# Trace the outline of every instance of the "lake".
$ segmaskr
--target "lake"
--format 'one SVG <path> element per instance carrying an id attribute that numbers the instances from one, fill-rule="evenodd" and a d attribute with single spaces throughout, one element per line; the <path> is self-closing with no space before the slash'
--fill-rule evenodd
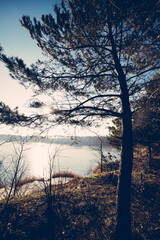
<path id="1" fill-rule="evenodd" d="M 100 161 L 100 153 L 98 150 L 98 144 L 95 146 L 73 145 L 51 143 L 37 142 L 27 142 L 24 146 L 25 151 L 23 153 L 22 165 L 26 165 L 28 170 L 27 172 L 29 176 L 41 177 L 48 176 L 49 163 L 53 163 L 54 172 L 64 171 L 68 171 L 73 173 L 84 177 L 91 175 L 93 170 L 97 165 Z M 6 143 L 0 146 L 0 161 L 4 161 L 6 166 L 10 167 L 10 161 L 13 161 L 15 154 L 20 154 L 20 143 L 15 142 L 13 143 Z M 107 145 L 103 149 L 104 154 L 110 153 L 118 157 L 120 153 L 115 149 Z"/>

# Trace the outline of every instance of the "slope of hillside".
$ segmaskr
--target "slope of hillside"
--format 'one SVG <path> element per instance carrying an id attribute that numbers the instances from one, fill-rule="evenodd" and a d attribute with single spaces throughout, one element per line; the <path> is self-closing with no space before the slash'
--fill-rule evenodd
<path id="1" fill-rule="evenodd" d="M 27 197 L 11 200 L 8 206 L 3 210 L 3 202 L 0 203 L 0 239 L 6 240 L 9 239 L 15 240 L 13 239 L 43 240 L 41 239 L 72 240 L 74 239 L 79 240 L 95 239 L 94 240 L 112 239 L 112 235 L 114 231 L 116 212 L 116 194 L 118 170 L 117 171 L 107 172 L 87 178 L 75 178 L 62 186 L 56 186 L 56 191 L 54 187 L 52 198 L 48 198 L 44 192 L 35 193 Z M 134 235 L 134 240 L 143 239 L 158 240 L 160 235 L 159 220 L 160 222 L 159 213 L 160 207 L 159 203 L 160 195 L 160 173 L 154 169 L 145 174 L 145 178 L 141 181 L 141 174 L 133 174 L 132 197 L 132 228 Z"/>

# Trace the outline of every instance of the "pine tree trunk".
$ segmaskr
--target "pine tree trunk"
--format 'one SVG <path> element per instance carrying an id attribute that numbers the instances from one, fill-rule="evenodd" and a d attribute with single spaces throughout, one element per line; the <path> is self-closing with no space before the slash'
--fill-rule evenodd
<path id="1" fill-rule="evenodd" d="M 122 147 L 121 154 L 121 164 L 119 180 L 118 187 L 117 210 L 117 222 L 115 236 L 115 240 L 131 240 L 131 215 L 130 211 L 131 193 L 131 176 L 132 172 L 133 154 L 133 148 L 132 125 L 132 117 L 130 107 L 129 95 L 127 85 L 126 77 L 123 71 L 123 69 L 120 63 L 120 59 L 118 57 L 116 47 L 113 36 L 112 29 L 112 24 L 109 18 L 108 23 L 110 42 L 111 42 L 113 59 L 115 64 L 115 68 L 118 74 L 118 78 L 120 86 L 121 94 L 122 107 L 123 127 Z"/>
<path id="2" fill-rule="evenodd" d="M 117 209 L 117 220 L 116 231 L 116 235 L 115 239 L 118 240 L 130 240 L 131 238 L 131 214 L 130 210 L 131 188 L 131 176 L 132 170 L 133 154 L 133 150 L 132 129 L 132 121 L 130 109 L 129 105 L 129 101 L 126 102 L 122 104 L 126 106 L 123 106 L 123 138 L 122 143 L 121 160 L 121 164 L 119 180 L 118 188 Z"/>

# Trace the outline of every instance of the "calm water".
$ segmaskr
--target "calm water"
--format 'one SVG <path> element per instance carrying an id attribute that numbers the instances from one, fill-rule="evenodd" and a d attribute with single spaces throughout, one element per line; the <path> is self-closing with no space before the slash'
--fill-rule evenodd
<path id="1" fill-rule="evenodd" d="M 62 145 L 52 144 L 37 142 L 30 142 L 26 143 L 24 147 L 25 149 L 22 161 L 22 165 L 27 166 L 28 172 L 29 175 L 39 177 L 48 176 L 49 163 L 53 163 L 54 172 L 65 171 L 69 171 L 73 173 L 77 174 L 81 176 L 86 176 L 92 174 L 92 171 L 96 166 L 100 160 L 100 152 L 94 148 L 86 146 L 71 145 Z M 11 160 L 15 154 L 15 150 L 12 143 L 6 143 L 0 146 L 0 161 L 3 160 L 5 164 L 9 166 Z M 103 150 L 105 154 L 109 152 L 114 155 L 118 156 L 118 151 L 111 147 L 105 147 Z M 20 144 L 14 142 L 17 153 L 20 149 Z"/>

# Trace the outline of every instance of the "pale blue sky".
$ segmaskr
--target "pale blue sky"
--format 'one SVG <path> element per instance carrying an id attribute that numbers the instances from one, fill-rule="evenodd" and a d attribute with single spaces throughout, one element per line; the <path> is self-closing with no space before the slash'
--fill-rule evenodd
<path id="1" fill-rule="evenodd" d="M 42 14 L 54 13 L 52 5 L 59 3 L 59 0 L 0 0 L 0 43 L 4 49 L 4 53 L 8 56 L 17 56 L 23 59 L 25 63 L 29 65 L 33 63 L 38 59 L 44 58 L 41 51 L 36 44 L 36 42 L 31 39 L 29 32 L 21 26 L 20 21 L 23 15 L 28 15 L 32 18 L 35 17 L 40 20 Z M 20 112 L 25 114 L 30 113 L 33 109 L 28 109 L 26 105 L 28 99 L 32 97 L 33 93 L 31 89 L 26 89 L 20 85 L 18 81 L 14 80 L 10 77 L 7 69 L 1 61 L 0 63 L 0 101 L 2 101 L 13 109 L 18 106 Z M 10 128 L 0 125 L 0 134 L 5 133 L 10 133 Z M 16 130 L 14 127 L 13 132 Z"/>
<path id="2" fill-rule="evenodd" d="M 23 59 L 25 63 L 29 65 L 33 63 L 38 59 L 43 58 L 41 50 L 37 47 L 36 42 L 32 40 L 28 31 L 22 27 L 19 21 L 23 15 L 28 15 L 32 18 L 35 17 L 40 20 L 42 14 L 54 13 L 52 5 L 59 3 L 59 0 L 0 0 L 0 42 L 7 56 L 17 56 Z M 29 110 L 26 106 L 26 101 L 32 97 L 33 93 L 30 88 L 27 90 L 22 86 L 17 81 L 12 79 L 9 75 L 8 71 L 4 65 L 0 61 L 0 101 L 2 101 L 11 107 L 12 109 L 18 106 L 20 112 L 27 114 Z M 6 133 L 6 128 L 0 126 L 0 133 Z M 103 126 L 100 131 L 103 136 L 106 130 Z M 58 131 L 62 136 L 64 132 L 59 129 Z M 91 135 L 91 132 L 89 132 L 85 135 Z"/>
<path id="3" fill-rule="evenodd" d="M 21 25 L 19 21 L 22 17 L 23 15 L 27 15 L 31 16 L 31 18 L 35 17 L 40 20 L 41 15 L 44 14 L 53 13 L 53 9 L 52 7 L 56 2 L 57 4 L 58 0 L 0 0 L 0 41 L 5 50 L 6 53 L 12 55 L 16 55 L 21 56 L 27 61 L 35 60 L 35 56 L 40 54 L 38 47 L 35 47 L 36 43 L 31 39 L 29 34 L 27 30 L 21 27 Z M 35 54 L 32 53 L 34 52 Z"/>
<path id="4" fill-rule="evenodd" d="M 3 48 L 5 53 L 9 56 L 17 56 L 23 59 L 28 65 L 34 62 L 38 59 L 42 58 L 41 50 L 37 47 L 36 42 L 32 40 L 28 31 L 22 27 L 19 21 L 23 15 L 27 15 L 31 16 L 31 18 L 35 17 L 40 20 L 41 15 L 44 14 L 53 13 L 53 5 L 59 1 L 57 0 L 0 0 L 0 43 Z M 23 107 L 26 100 L 31 96 L 32 92 L 29 90 L 27 90 L 18 83 L 18 81 L 11 79 L 8 73 L 8 71 L 0 61 L 0 101 L 4 101 L 4 102 L 12 107 L 12 108 L 18 106 L 20 111 L 25 109 Z"/>

